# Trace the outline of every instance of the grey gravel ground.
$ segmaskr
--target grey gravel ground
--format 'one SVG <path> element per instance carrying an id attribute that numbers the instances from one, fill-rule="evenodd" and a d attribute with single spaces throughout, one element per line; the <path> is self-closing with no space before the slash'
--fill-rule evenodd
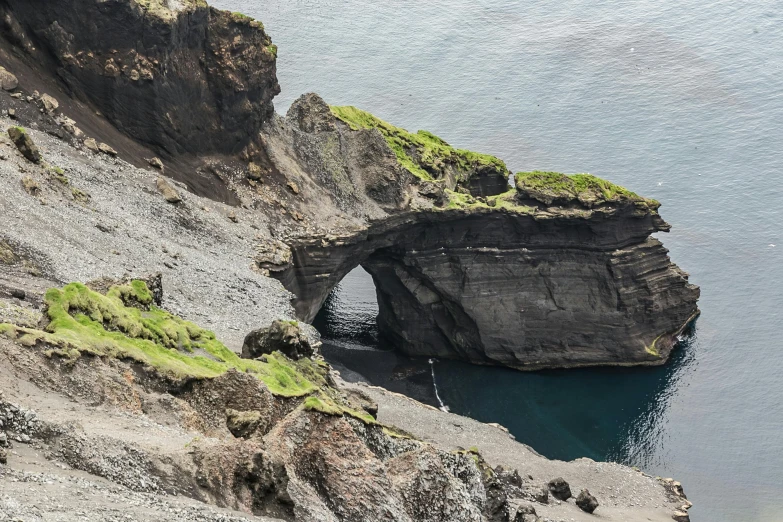
<path id="1" fill-rule="evenodd" d="M 569 462 L 550 460 L 541 456 L 529 447 L 514 440 L 503 428 L 438 410 L 409 398 L 377 387 L 343 382 L 344 386 L 361 390 L 369 394 L 379 405 L 379 421 L 396 426 L 422 439 L 449 451 L 459 447 L 466 449 L 476 446 L 488 463 L 518 470 L 523 476 L 532 475 L 535 481 L 545 484 L 557 477 L 566 478 L 575 496 L 585 486 L 598 499 L 600 506 L 593 516 L 577 508 L 574 497 L 565 502 L 554 501 L 546 505 L 534 504 L 538 515 L 554 521 L 592 522 L 598 520 L 626 522 L 637 521 L 671 522 L 673 512 L 681 505 L 670 500 L 656 479 L 622 465 L 596 462 L 585 458 Z"/>
<path id="2" fill-rule="evenodd" d="M 239 350 L 244 337 L 250 330 L 266 326 L 277 318 L 294 318 L 289 294 L 278 281 L 265 277 L 251 269 L 255 247 L 271 237 L 263 213 L 230 207 L 189 193 L 181 186 L 177 187 L 184 201 L 176 206 L 166 202 L 154 185 L 158 172 L 135 168 L 121 160 L 83 150 L 78 150 L 52 136 L 32 130 L 31 134 L 49 165 L 61 168 L 68 180 L 68 186 L 57 181 L 47 169 L 35 166 L 24 159 L 10 142 L 5 132 L 0 133 L 0 159 L 0 179 L 1 239 L 9 240 L 34 253 L 50 279 L 62 282 L 87 281 L 100 277 L 137 276 L 159 271 L 164 275 L 165 308 L 211 329 L 232 349 Z M 27 175 L 40 185 L 40 193 L 36 198 L 24 190 L 21 179 Z M 77 189 L 89 195 L 89 202 L 82 204 L 74 199 L 72 189 Z M 0 129 L 7 129 L 14 122 L 0 117 Z M 232 210 L 236 213 L 237 223 L 227 217 Z"/>
<path id="3" fill-rule="evenodd" d="M 274 522 L 274 519 L 243 514 L 213 507 L 182 497 L 175 497 L 136 492 L 94 476 L 48 461 L 33 447 L 19 444 L 11 455 L 15 464 L 13 468 L 0 466 L 0 521 L 39 522 L 60 522 L 83 521 L 106 522 L 142 521 L 201 522 L 243 522 L 247 521 Z"/>

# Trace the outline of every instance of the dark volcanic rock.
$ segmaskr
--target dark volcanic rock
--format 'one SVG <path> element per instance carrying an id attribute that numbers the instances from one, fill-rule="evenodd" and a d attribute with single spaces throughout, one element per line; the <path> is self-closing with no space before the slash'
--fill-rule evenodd
<path id="1" fill-rule="evenodd" d="M 4 0 L 0 5 L 5 38 L 26 52 L 35 63 L 55 71 L 75 96 L 91 103 L 124 133 L 169 155 L 177 153 L 234 153 L 244 148 L 273 113 L 272 99 L 279 91 L 276 75 L 276 49 L 260 24 L 247 17 L 211 8 L 201 1 L 189 0 L 170 2 L 131 0 L 120 2 L 97 2 L 93 0 L 76 0 L 52 2 L 31 2 L 27 0 Z"/>
<path id="2" fill-rule="evenodd" d="M 583 489 L 580 493 L 576 499 L 576 504 L 579 508 L 588 513 L 592 513 L 598 508 L 599 504 L 596 498 L 590 494 L 587 489 Z"/>
<path id="3" fill-rule="evenodd" d="M 40 163 L 42 157 L 40 151 L 26 131 L 20 127 L 10 127 L 8 130 L 8 134 L 10 138 L 15 145 L 25 158 L 34 163 Z"/>
<path id="4" fill-rule="evenodd" d="M 273 352 L 279 351 L 293 360 L 312 356 L 314 352 L 312 347 L 301 331 L 297 322 L 276 320 L 268 328 L 256 330 L 247 335 L 244 342 L 241 355 L 243 358 L 254 359 Z"/>
<path id="5" fill-rule="evenodd" d="M 552 495 L 559 500 L 564 501 L 568 500 L 572 495 L 569 484 L 562 478 L 556 478 L 548 483 L 548 488 Z"/>
<path id="6" fill-rule="evenodd" d="M 319 239 L 291 244 L 293 259 L 291 267 L 275 275 L 298 297 L 293 301 L 300 319 L 311 321 L 334 286 L 359 263 L 373 276 L 378 295 L 380 329 L 401 350 L 414 356 L 434 356 L 527 369 L 622 364 L 663 364 L 682 330 L 697 313 L 698 288 L 688 283 L 688 275 L 672 264 L 663 245 L 649 235 L 669 228 L 654 210 L 640 210 L 635 204 L 616 204 L 591 210 L 555 208 L 526 213 L 480 209 L 463 211 L 423 212 L 397 215 L 349 237 L 327 240 Z"/>

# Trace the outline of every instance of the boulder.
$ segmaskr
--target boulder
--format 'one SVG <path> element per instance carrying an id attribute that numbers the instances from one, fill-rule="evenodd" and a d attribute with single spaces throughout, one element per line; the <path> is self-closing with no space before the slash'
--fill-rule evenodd
<path id="1" fill-rule="evenodd" d="M 586 512 L 591 514 L 598 508 L 599 504 L 596 498 L 590 494 L 587 489 L 582 489 L 576 500 L 576 505 L 581 509 Z"/>
<path id="2" fill-rule="evenodd" d="M 59 108 L 59 102 L 53 97 L 45 93 L 40 97 L 40 104 L 43 109 L 47 113 L 51 113 L 55 111 Z"/>
<path id="3" fill-rule="evenodd" d="M 161 160 L 157 157 L 154 157 L 147 160 L 150 166 L 159 170 L 164 170 L 164 166 Z"/>
<path id="4" fill-rule="evenodd" d="M 163 195 L 167 202 L 174 204 L 178 203 L 182 201 L 181 197 L 175 188 L 164 178 L 159 176 L 156 181 L 156 185 L 159 192 Z"/>
<path id="5" fill-rule="evenodd" d="M 12 141 L 25 158 L 34 163 L 40 163 L 42 159 L 41 153 L 27 132 L 21 127 L 10 127 L 8 130 L 8 135 Z"/>
<path id="6" fill-rule="evenodd" d="M 6 91 L 12 91 L 18 87 L 18 80 L 16 76 L 8 71 L 4 68 L 0 66 L 0 88 Z"/>
<path id="7" fill-rule="evenodd" d="M 95 153 L 99 152 L 99 148 L 98 144 L 96 140 L 92 138 L 87 138 L 84 142 L 84 146 L 89 150 Z"/>
<path id="8" fill-rule="evenodd" d="M 117 151 L 108 145 L 104 143 L 99 143 L 98 146 L 98 150 L 103 153 L 113 157 L 115 157 L 118 155 Z"/>
<path id="9" fill-rule="evenodd" d="M 564 501 L 568 500 L 572 495 L 569 484 L 561 477 L 559 477 L 554 479 L 548 483 L 548 488 L 553 497 L 559 500 Z"/>
<path id="10" fill-rule="evenodd" d="M 309 342 L 305 337 L 296 321 L 275 320 L 269 327 L 253 331 L 246 336 L 242 349 L 241 358 L 255 359 L 267 354 L 279 351 L 293 360 L 297 360 L 303 357 L 310 357 L 315 352 Z"/>
<path id="11" fill-rule="evenodd" d="M 530 504 L 522 504 L 517 507 L 516 512 L 512 520 L 514 522 L 537 522 L 541 520 L 537 515 L 535 508 Z"/>

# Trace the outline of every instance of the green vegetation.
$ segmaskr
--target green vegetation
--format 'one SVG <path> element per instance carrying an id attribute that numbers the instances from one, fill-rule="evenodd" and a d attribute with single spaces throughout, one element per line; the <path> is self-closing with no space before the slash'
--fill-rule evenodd
<path id="1" fill-rule="evenodd" d="M 456 169 L 457 181 L 465 181 L 476 173 L 490 172 L 508 176 L 508 171 L 504 162 L 493 156 L 454 148 L 437 136 L 427 131 L 420 130 L 415 134 L 394 126 L 365 111 L 352 106 L 331 106 L 331 112 L 353 130 L 366 129 L 379 129 L 402 166 L 420 179 L 432 181 L 440 176 L 448 165 Z"/>
<path id="2" fill-rule="evenodd" d="M 266 50 L 276 58 L 277 58 L 278 53 L 278 49 L 277 45 L 273 44 L 269 44 L 271 45 L 266 46 Z"/>
<path id="3" fill-rule="evenodd" d="M 253 20 L 253 18 L 240 12 L 232 12 L 232 14 L 235 18 L 244 19 Z"/>
<path id="4" fill-rule="evenodd" d="M 515 188 L 501 194 L 480 199 L 465 193 L 448 190 L 445 191 L 448 198 L 448 202 L 443 208 L 443 210 L 496 209 L 503 209 L 508 211 L 529 214 L 533 213 L 535 209 L 529 206 L 521 205 L 517 202 Z"/>
<path id="5" fill-rule="evenodd" d="M 76 201 L 80 203 L 85 204 L 89 203 L 90 197 L 87 193 L 77 188 L 72 188 L 71 190 L 72 196 Z"/>
<path id="6" fill-rule="evenodd" d="M 517 190 L 526 192 L 536 199 L 549 204 L 553 201 L 558 200 L 571 201 L 576 200 L 587 206 L 591 206 L 607 202 L 630 201 L 641 203 L 651 209 L 655 210 L 661 205 L 655 200 L 644 198 L 618 185 L 589 174 L 578 174 L 568 175 L 555 172 L 534 171 L 517 173 L 515 177 Z"/>
<path id="7" fill-rule="evenodd" d="M 75 359 L 82 354 L 133 360 L 153 367 L 160 372 L 174 378 L 212 378 L 234 369 L 252 374 L 265 383 L 273 394 L 288 397 L 307 395 L 326 385 L 325 370 L 311 359 L 303 359 L 295 362 L 278 353 L 268 355 L 265 361 L 242 359 L 218 341 L 213 333 L 154 306 L 151 293 L 143 281 L 135 281 L 127 285 L 113 286 L 104 296 L 79 283 L 72 283 L 61 289 L 51 289 L 46 293 L 45 301 L 50 322 L 45 331 L 25 328 L 7 324 L 0 325 L 0 333 L 30 347 L 40 342 L 50 345 L 49 353 Z"/>
<path id="8" fill-rule="evenodd" d="M 66 177 L 62 168 L 54 166 L 49 169 L 53 177 L 63 185 L 68 185 L 70 180 Z"/>

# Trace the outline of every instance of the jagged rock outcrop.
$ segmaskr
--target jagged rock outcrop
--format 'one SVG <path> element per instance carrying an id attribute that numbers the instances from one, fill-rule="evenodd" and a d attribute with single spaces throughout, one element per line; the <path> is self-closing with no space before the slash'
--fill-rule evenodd
<path id="1" fill-rule="evenodd" d="M 125 134 L 169 155 L 180 153 L 237 153 L 255 137 L 255 131 L 273 115 L 272 99 L 280 90 L 276 77 L 276 49 L 260 23 L 245 16 L 211 8 L 201 0 L 170 2 L 159 0 L 124 0 L 118 1 L 74 0 L 66 2 L 31 2 L 27 0 L 1 0 L 0 5 L 0 29 L 5 38 L 26 52 L 36 64 L 54 72 L 74 96 L 94 106 Z"/>

